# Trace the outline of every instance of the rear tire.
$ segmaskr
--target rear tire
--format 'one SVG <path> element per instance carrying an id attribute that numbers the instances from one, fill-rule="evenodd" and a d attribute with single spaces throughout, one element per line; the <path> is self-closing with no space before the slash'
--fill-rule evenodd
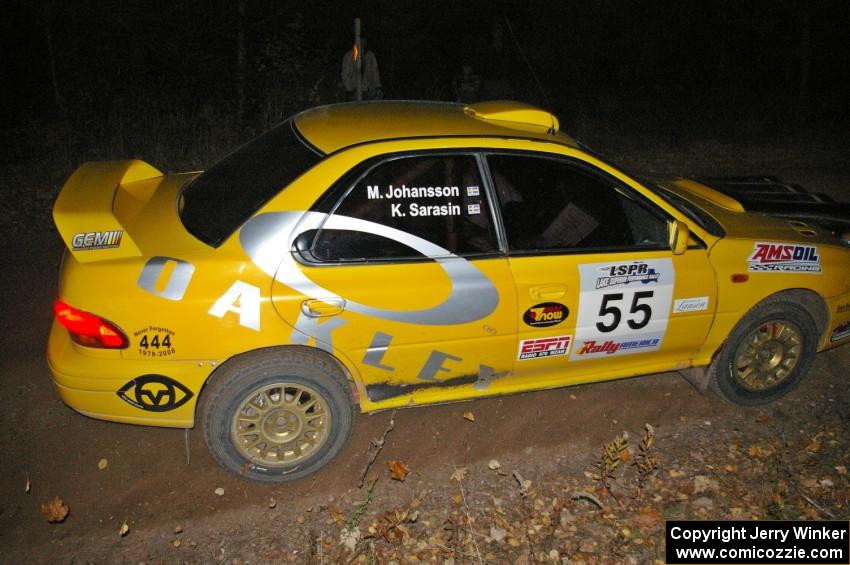
<path id="1" fill-rule="evenodd" d="M 287 482 L 306 476 L 325 466 L 341 451 L 351 434 L 356 416 L 348 383 L 340 368 L 323 354 L 306 348 L 295 347 L 266 350 L 235 358 L 218 369 L 204 393 L 201 418 L 206 443 L 216 461 L 226 469 L 243 477 L 262 482 Z"/>
<path id="2" fill-rule="evenodd" d="M 795 388 L 808 371 L 814 359 L 818 343 L 817 325 L 809 312 L 797 303 L 778 298 L 768 300 L 756 306 L 735 327 L 711 366 L 711 386 L 722 397 L 735 404 L 749 406 L 765 404 L 780 398 Z"/>

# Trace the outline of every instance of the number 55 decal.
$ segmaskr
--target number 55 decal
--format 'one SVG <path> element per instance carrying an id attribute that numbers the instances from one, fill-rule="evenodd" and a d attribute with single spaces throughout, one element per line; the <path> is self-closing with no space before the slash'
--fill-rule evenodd
<path id="1" fill-rule="evenodd" d="M 597 322 L 596 326 L 599 331 L 605 333 L 612 332 L 616 330 L 620 324 L 622 317 L 621 311 L 618 306 L 610 305 L 611 302 L 623 300 L 624 296 L 623 293 L 612 293 L 603 295 L 599 313 L 599 318 L 609 315 L 613 315 L 613 320 L 609 325 L 602 322 Z M 642 318 L 638 321 L 631 319 L 627 320 L 628 327 L 634 330 L 639 330 L 645 327 L 649 323 L 652 316 L 652 307 L 648 304 L 639 304 L 640 299 L 651 299 L 654 295 L 654 291 L 641 291 L 633 293 L 632 304 L 628 314 L 642 313 Z"/>
<path id="2" fill-rule="evenodd" d="M 671 259 L 654 259 L 642 261 L 585 264 L 579 266 L 581 285 L 575 342 L 571 356 L 573 360 L 655 351 L 660 348 L 666 331 L 675 280 L 675 274 Z"/>

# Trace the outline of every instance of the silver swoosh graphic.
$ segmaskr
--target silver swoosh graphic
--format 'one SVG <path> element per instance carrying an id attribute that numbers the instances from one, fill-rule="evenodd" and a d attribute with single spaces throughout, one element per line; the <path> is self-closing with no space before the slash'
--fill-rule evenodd
<path id="1" fill-rule="evenodd" d="M 451 281 L 452 287 L 448 299 L 435 306 L 419 310 L 396 310 L 373 307 L 346 299 L 346 309 L 368 316 L 399 322 L 426 325 L 457 325 L 479 320 L 491 314 L 499 303 L 498 291 L 492 281 L 470 262 L 418 236 L 380 224 L 350 217 L 313 212 L 294 211 L 263 213 L 249 220 L 240 232 L 240 243 L 247 254 L 260 269 L 280 282 L 311 298 L 344 298 L 321 287 L 305 275 L 291 254 L 293 241 L 304 231 L 321 228 L 354 231 L 380 235 L 408 246 L 439 263 Z"/>

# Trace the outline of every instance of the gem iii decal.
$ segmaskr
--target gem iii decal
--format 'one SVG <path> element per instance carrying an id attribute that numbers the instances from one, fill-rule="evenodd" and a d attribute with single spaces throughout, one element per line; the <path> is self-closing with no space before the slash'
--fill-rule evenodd
<path id="1" fill-rule="evenodd" d="M 119 247 L 123 234 L 123 230 L 115 230 L 111 231 L 89 232 L 77 233 L 72 237 L 72 250 L 91 250 L 115 248 Z"/>
<path id="2" fill-rule="evenodd" d="M 848 321 L 838 325 L 834 330 L 830 338 L 830 342 L 838 341 L 850 337 L 850 321 Z"/>
<path id="3" fill-rule="evenodd" d="M 579 265 L 579 272 L 581 281 L 579 306 L 575 337 L 576 344 L 570 357 L 574 360 L 656 351 L 661 347 L 666 330 L 671 309 L 675 275 L 672 260 L 668 258 L 639 261 L 594 263 Z"/>
<path id="4" fill-rule="evenodd" d="M 763 242 L 756 242 L 752 253 L 748 260 L 750 272 L 785 272 L 818 274 L 822 271 L 819 254 L 816 246 Z"/>

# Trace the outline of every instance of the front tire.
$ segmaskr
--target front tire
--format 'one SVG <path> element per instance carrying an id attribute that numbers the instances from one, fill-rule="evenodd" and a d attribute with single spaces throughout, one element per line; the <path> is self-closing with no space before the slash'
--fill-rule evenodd
<path id="1" fill-rule="evenodd" d="M 726 400 L 739 405 L 751 406 L 769 403 L 783 396 L 795 388 L 808 371 L 814 359 L 818 342 L 817 325 L 807 310 L 796 303 L 780 299 L 770 299 L 753 308 L 735 327 L 711 367 L 711 385 Z"/>
<path id="2" fill-rule="evenodd" d="M 203 398 L 202 425 L 206 443 L 216 461 L 229 471 L 250 479 L 266 482 L 287 482 L 311 474 L 326 465 L 341 451 L 351 434 L 356 416 L 348 383 L 340 368 L 323 354 L 304 348 L 285 348 L 267 350 L 235 358 L 217 370 Z"/>

